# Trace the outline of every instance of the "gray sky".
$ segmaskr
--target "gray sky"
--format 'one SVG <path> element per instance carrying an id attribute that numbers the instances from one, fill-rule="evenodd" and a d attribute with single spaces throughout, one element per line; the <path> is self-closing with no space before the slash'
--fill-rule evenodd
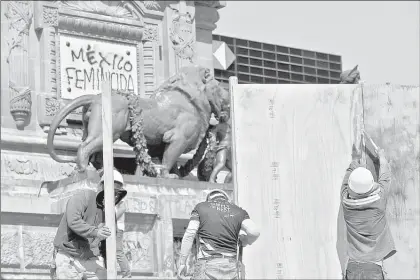
<path id="1" fill-rule="evenodd" d="M 219 10 L 220 19 L 217 23 L 217 28 L 214 33 L 229 36 L 311 50 L 342 55 L 343 70 L 351 68 L 358 64 L 362 79 L 369 84 L 390 82 L 395 84 L 412 85 L 419 85 L 419 39 L 420 29 L 419 24 L 420 6 L 418 1 L 377 1 L 355 1 L 351 2 L 333 1 L 329 2 L 319 1 L 311 2 L 295 1 L 227 1 L 227 6 Z"/>

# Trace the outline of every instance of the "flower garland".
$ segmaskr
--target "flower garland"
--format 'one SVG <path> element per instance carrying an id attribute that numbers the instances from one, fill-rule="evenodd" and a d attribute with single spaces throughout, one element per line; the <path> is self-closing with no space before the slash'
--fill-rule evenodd
<path id="1" fill-rule="evenodd" d="M 129 100 L 129 117 L 131 125 L 131 141 L 134 145 L 133 150 L 136 155 L 136 162 L 140 169 L 143 175 L 147 174 L 145 175 L 152 177 L 156 177 L 157 173 L 150 156 L 148 153 L 147 144 L 144 134 L 143 118 L 141 117 L 142 110 L 136 109 L 141 107 L 135 105 L 139 102 L 138 97 L 132 93 L 126 94 L 119 92 L 122 94 Z"/>

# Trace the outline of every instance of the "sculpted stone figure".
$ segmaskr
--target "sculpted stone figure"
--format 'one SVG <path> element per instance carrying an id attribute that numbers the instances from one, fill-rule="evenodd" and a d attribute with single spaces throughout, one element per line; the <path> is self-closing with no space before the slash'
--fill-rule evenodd
<path id="1" fill-rule="evenodd" d="M 340 76 L 340 84 L 358 84 L 360 80 L 360 73 L 358 69 L 358 65 L 356 65 L 353 69 L 344 71 Z"/>
<path id="2" fill-rule="evenodd" d="M 198 66 L 188 66 L 180 69 L 179 73 L 175 75 L 161 85 L 150 98 L 141 98 L 131 93 L 116 92 L 112 94 L 112 118 L 113 141 L 120 139 L 133 147 L 137 154 L 137 164 L 146 161 L 145 175 L 154 176 L 153 172 L 154 168 L 146 168 L 151 166 L 150 157 L 160 158 L 163 167 L 160 176 L 168 178 L 185 177 L 198 163 L 203 155 L 207 144 L 206 134 L 212 112 L 217 120 L 224 110 L 228 110 L 230 101 L 228 92 L 223 89 L 211 74 L 209 69 Z M 76 162 L 79 171 L 84 171 L 88 165 L 91 154 L 102 151 L 103 140 L 102 135 L 101 95 L 85 95 L 75 99 L 61 109 L 53 119 L 48 136 L 48 150 L 52 158 L 59 162 Z M 53 143 L 56 129 L 64 118 L 79 107 L 83 107 L 83 122 L 84 134 L 76 156 L 63 156 L 56 153 Z M 194 148 L 198 150 L 193 158 L 182 168 L 172 170 L 181 154 L 191 152 Z"/>
<path id="3" fill-rule="evenodd" d="M 220 171 L 225 167 L 230 171 L 226 177 L 223 183 L 230 183 L 232 180 L 232 159 L 231 155 L 232 151 L 232 142 L 231 123 L 231 119 L 227 115 L 223 115 L 223 116 L 219 118 L 219 122 L 209 133 L 213 134 L 214 140 L 204 158 L 200 163 L 198 167 L 197 173 L 199 180 L 206 181 L 213 183 L 216 183 L 217 176 Z"/>

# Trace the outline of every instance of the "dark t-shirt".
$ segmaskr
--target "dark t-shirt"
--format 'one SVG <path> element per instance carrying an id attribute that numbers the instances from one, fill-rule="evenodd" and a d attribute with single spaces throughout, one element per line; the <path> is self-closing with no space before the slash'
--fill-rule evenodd
<path id="1" fill-rule="evenodd" d="M 199 238 L 212 247 L 215 251 L 207 253 L 213 254 L 216 253 L 236 253 L 238 237 L 242 222 L 246 219 L 250 218 L 247 212 L 243 209 L 223 199 L 216 199 L 216 200 L 198 203 L 191 214 L 191 220 L 195 220 L 200 222 L 198 233 Z"/>

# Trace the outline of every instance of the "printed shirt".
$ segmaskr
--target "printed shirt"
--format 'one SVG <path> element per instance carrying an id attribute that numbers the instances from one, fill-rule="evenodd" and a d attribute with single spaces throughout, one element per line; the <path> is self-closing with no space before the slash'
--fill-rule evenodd
<path id="1" fill-rule="evenodd" d="M 199 221 L 199 228 L 197 232 L 200 242 L 199 252 L 205 256 L 216 254 L 231 254 L 235 255 L 237 250 L 237 244 L 242 222 L 246 219 L 250 218 L 247 212 L 243 209 L 223 199 L 215 199 L 215 200 L 198 203 L 192 212 L 190 220 Z"/>
<path id="2" fill-rule="evenodd" d="M 117 229 L 120 230 L 124 231 L 125 229 L 125 211 L 118 220 L 117 218 L 116 225 Z M 125 202 L 123 198 L 115 207 L 115 211 L 117 212 L 117 211 Z"/>
<path id="3" fill-rule="evenodd" d="M 376 262 L 381 261 L 391 256 L 396 253 L 395 246 L 386 217 L 386 201 L 385 190 L 390 186 L 391 175 L 388 163 L 381 164 L 378 181 L 370 192 L 356 199 L 349 197 L 348 180 L 351 172 L 358 167 L 363 166 L 354 160 L 350 165 L 344 178 L 341 191 L 344 219 L 347 227 L 348 255 L 351 260 L 362 262 Z"/>

